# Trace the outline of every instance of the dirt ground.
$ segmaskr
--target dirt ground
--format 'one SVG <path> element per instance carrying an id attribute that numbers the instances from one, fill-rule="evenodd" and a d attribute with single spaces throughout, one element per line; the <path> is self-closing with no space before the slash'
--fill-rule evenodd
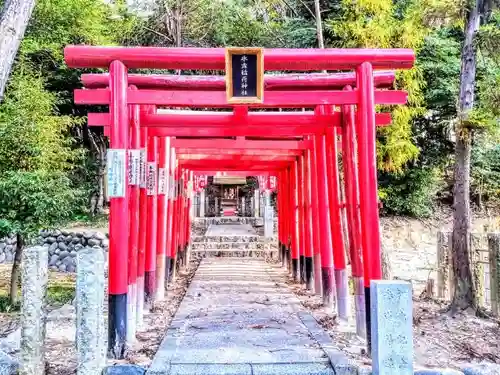
<path id="1" fill-rule="evenodd" d="M 441 368 L 452 368 L 459 369 L 462 365 L 484 361 L 500 364 L 500 343 L 498 339 L 500 335 L 500 322 L 495 319 L 486 319 L 477 317 L 471 312 L 466 311 L 452 316 L 446 311 L 447 303 L 443 302 L 416 298 L 413 302 L 414 361 L 416 367 Z M 356 336 L 353 322 L 345 322 L 332 315 L 326 314 L 322 306 L 320 297 L 313 294 L 300 285 L 294 284 L 289 276 L 284 273 L 283 279 L 299 298 L 301 302 L 314 316 L 332 338 L 335 345 L 350 358 L 364 365 L 371 365 L 371 360 L 365 352 L 365 341 Z M 354 302 L 350 301 L 353 309 Z"/>

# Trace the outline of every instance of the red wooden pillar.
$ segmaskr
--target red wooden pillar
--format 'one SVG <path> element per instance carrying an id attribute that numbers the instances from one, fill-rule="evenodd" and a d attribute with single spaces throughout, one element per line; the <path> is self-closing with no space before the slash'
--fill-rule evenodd
<path id="1" fill-rule="evenodd" d="M 357 75 L 358 113 L 359 131 L 357 135 L 358 144 L 359 168 L 360 208 L 361 236 L 363 253 L 364 275 L 366 320 L 368 350 L 371 351 L 371 327 L 370 300 L 370 280 L 381 280 L 381 255 L 378 207 L 377 178 L 375 110 L 373 72 L 371 63 L 362 63 L 356 70 Z"/>
<path id="2" fill-rule="evenodd" d="M 305 153 L 305 158 L 304 162 L 305 168 L 305 208 L 304 206 L 306 220 L 305 225 L 307 234 L 305 252 L 305 268 L 306 290 L 313 290 L 313 270 L 315 242 L 314 237 L 314 228 L 312 196 L 312 153 L 309 148 Z"/>
<path id="3" fill-rule="evenodd" d="M 295 283 L 300 281 L 299 244 L 299 239 L 298 196 L 298 163 L 296 160 L 291 167 L 290 172 L 290 182 L 289 186 L 291 197 L 290 198 L 291 213 L 290 217 L 291 221 L 291 244 L 292 272 L 292 276 Z"/>
<path id="4" fill-rule="evenodd" d="M 180 187 L 179 183 L 180 179 L 180 169 L 176 162 L 174 165 L 174 185 L 173 214 L 172 240 L 172 260 L 170 270 L 170 281 L 174 282 L 176 278 L 177 264 L 177 248 L 179 240 L 179 201 Z M 176 155 L 175 154 L 175 149 L 172 150 L 172 156 Z"/>
<path id="5" fill-rule="evenodd" d="M 306 245 L 305 226 L 304 194 L 304 157 L 302 154 L 298 159 L 298 177 L 297 179 L 298 183 L 297 187 L 298 199 L 298 213 L 299 221 L 298 225 L 299 235 L 299 261 L 300 283 L 305 283 L 305 249 Z"/>
<path id="6" fill-rule="evenodd" d="M 185 259 L 185 251 L 186 231 L 187 215 L 186 217 L 187 199 L 186 181 L 187 177 L 187 170 L 183 169 L 181 174 L 182 178 L 181 211 L 181 219 L 180 221 L 182 226 L 180 231 L 181 237 L 179 246 L 180 260 L 180 265 L 184 267 Z"/>
<path id="7" fill-rule="evenodd" d="M 147 139 L 147 128 L 142 126 L 140 137 L 140 182 L 139 213 L 139 236 L 138 251 L 137 274 L 137 326 L 142 326 L 144 313 L 145 287 L 144 277 L 145 273 L 145 256 L 147 240 L 147 221 L 148 215 L 147 208 L 148 204 L 147 193 L 147 180 L 146 176 L 147 166 L 147 155 L 146 151 Z M 146 108 L 141 105 L 141 112 L 145 112 Z"/>
<path id="8" fill-rule="evenodd" d="M 284 169 L 281 174 L 281 179 L 282 193 L 281 204 L 282 206 L 281 211 L 282 221 L 281 219 L 282 229 L 282 266 L 286 268 L 287 262 L 287 220 L 286 201 L 287 197 L 286 178 L 286 172 Z"/>
<path id="9" fill-rule="evenodd" d="M 329 308 L 333 308 L 335 303 L 334 274 L 333 255 L 331 229 L 329 211 L 328 189 L 331 187 L 328 185 L 327 174 L 326 145 L 325 136 L 315 136 L 315 146 L 317 166 L 318 184 L 318 218 L 320 230 L 321 271 L 322 279 L 323 305 Z"/>
<path id="10" fill-rule="evenodd" d="M 351 270 L 354 286 L 354 293 L 356 324 L 356 328 L 357 334 L 361 337 L 366 337 L 365 304 L 363 277 L 363 268 L 361 256 L 360 222 L 359 211 L 358 183 L 355 130 L 355 114 L 353 105 L 342 106 L 342 148 L 346 204 L 349 240 L 349 251 L 351 262 Z M 352 90 L 351 86 L 347 86 L 345 90 Z"/>
<path id="11" fill-rule="evenodd" d="M 137 271 L 139 236 L 139 206 L 140 161 L 140 110 L 139 105 L 129 105 L 131 130 L 130 135 L 130 149 L 128 155 L 128 172 L 129 206 L 129 248 L 128 271 L 128 293 L 127 328 L 127 343 L 131 345 L 135 342 L 136 327 L 137 289 Z M 137 89 L 134 85 L 130 89 Z"/>
<path id="12" fill-rule="evenodd" d="M 171 273 L 173 262 L 173 256 L 174 254 L 173 249 L 174 235 L 173 228 L 175 219 L 174 216 L 174 208 L 175 186 L 175 165 L 176 161 L 174 153 L 172 149 L 170 149 L 169 169 L 168 182 L 168 195 L 167 218 L 167 238 L 166 259 L 166 263 L 165 267 L 166 271 L 165 278 L 167 284 L 170 280 Z"/>
<path id="13" fill-rule="evenodd" d="M 165 273 L 166 257 L 167 235 L 167 206 L 168 202 L 167 197 L 168 188 L 167 187 L 167 177 L 169 173 L 168 169 L 170 162 L 170 137 L 159 137 L 158 179 L 157 206 L 157 229 L 156 234 L 157 238 L 156 249 L 156 274 L 155 297 L 156 302 L 165 299 Z"/>
<path id="14" fill-rule="evenodd" d="M 157 167 L 158 141 L 158 137 L 149 137 L 147 151 L 147 204 L 148 206 L 146 252 L 145 263 L 145 300 L 148 309 L 150 308 L 155 296 L 154 294 L 156 285 L 156 255 L 157 233 Z"/>
<path id="15" fill-rule="evenodd" d="M 108 171 L 112 168 L 112 175 L 107 174 L 110 182 L 110 208 L 109 231 L 110 240 L 109 251 L 109 290 L 108 351 L 110 355 L 120 359 L 124 357 L 126 344 L 127 320 L 128 264 L 128 234 L 129 228 L 127 186 L 127 149 L 129 145 L 129 109 L 127 103 L 127 70 L 124 64 L 119 61 L 112 61 L 110 68 L 109 84 L 111 97 L 110 102 L 111 129 L 110 136 L 110 150 L 108 150 Z"/>
<path id="16" fill-rule="evenodd" d="M 311 152 L 311 169 L 310 167 L 311 174 L 312 220 L 312 235 L 314 243 L 313 258 L 315 293 L 322 296 L 322 282 L 321 259 L 320 248 L 321 250 L 320 235 L 319 212 L 318 189 L 317 160 L 317 152 L 316 150 L 317 146 L 316 141 L 313 136 L 313 149 Z"/>
<path id="17" fill-rule="evenodd" d="M 285 173 L 285 189 L 286 193 L 285 206 L 285 214 L 286 222 L 285 226 L 286 230 L 285 244 L 286 254 L 286 265 L 289 271 L 291 271 L 291 250 L 292 230 L 292 226 L 291 191 L 290 187 L 291 183 L 291 173 L 290 168 L 286 168 Z"/>
<path id="18" fill-rule="evenodd" d="M 350 298 L 348 284 L 348 277 L 346 269 L 345 248 L 344 240 L 342 232 L 342 223 L 341 216 L 342 214 L 340 202 L 340 186 L 338 166 L 337 127 L 331 127 L 327 129 L 326 138 L 327 162 L 329 210 L 332 239 L 335 277 L 337 301 L 337 308 L 340 319 L 348 319 L 349 311 L 349 300 Z"/>
<path id="19" fill-rule="evenodd" d="M 186 221 L 185 236 L 185 254 L 186 256 L 184 266 L 189 268 L 190 258 L 190 254 L 191 250 L 190 246 L 191 240 L 192 213 L 193 205 L 193 171 L 188 171 L 188 178 L 187 201 L 186 215 L 187 219 Z"/>
<path id="20" fill-rule="evenodd" d="M 285 246 L 284 237 L 284 223 L 285 219 L 284 208 L 284 200 L 285 192 L 284 177 L 284 173 L 282 170 L 278 175 L 278 225 L 279 251 L 282 264 L 282 268 L 285 266 L 286 258 Z"/>

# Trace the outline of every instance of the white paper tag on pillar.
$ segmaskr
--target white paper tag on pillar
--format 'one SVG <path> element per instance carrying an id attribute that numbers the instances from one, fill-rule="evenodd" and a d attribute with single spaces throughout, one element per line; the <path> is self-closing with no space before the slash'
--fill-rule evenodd
<path id="1" fill-rule="evenodd" d="M 146 150 L 141 148 L 140 153 L 140 173 L 139 171 L 140 177 L 139 175 L 140 181 L 140 188 L 144 188 L 143 189 L 147 188 L 147 179 L 146 174 L 147 176 L 146 169 L 147 171 L 146 165 L 147 167 Z"/>
<path id="2" fill-rule="evenodd" d="M 127 150 L 123 149 L 108 149 L 107 154 L 107 168 L 108 190 L 108 196 L 111 198 L 120 198 L 125 197 L 126 185 L 127 180 L 126 169 L 126 161 Z"/>
<path id="3" fill-rule="evenodd" d="M 167 192 L 167 188 L 166 169 L 164 168 L 159 168 L 158 175 L 158 194 L 165 195 Z"/>
<path id="4" fill-rule="evenodd" d="M 154 162 L 148 162 L 147 165 L 147 195 L 152 195 L 156 194 L 157 187 L 156 180 L 157 176 L 156 167 L 156 163 Z"/>
<path id="5" fill-rule="evenodd" d="M 137 149 L 132 149 L 134 150 L 129 150 L 129 160 L 128 169 L 129 167 L 128 181 L 129 185 L 135 186 L 140 185 L 140 171 L 141 167 L 140 162 L 140 153 L 141 151 Z"/>

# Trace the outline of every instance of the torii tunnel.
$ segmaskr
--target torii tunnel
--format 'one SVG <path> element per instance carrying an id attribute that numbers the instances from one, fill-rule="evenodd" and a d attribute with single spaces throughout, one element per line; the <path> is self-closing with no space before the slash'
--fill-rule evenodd
<path id="1" fill-rule="evenodd" d="M 370 281 L 381 279 L 381 253 L 376 161 L 376 126 L 390 126 L 390 113 L 376 113 L 375 105 L 405 105 L 407 97 L 405 91 L 392 90 L 395 74 L 391 69 L 410 69 L 415 61 L 414 51 L 404 49 L 263 49 L 264 71 L 302 72 L 276 75 L 263 75 L 264 96 L 260 103 L 232 104 L 226 95 L 227 83 L 224 76 L 128 74 L 130 69 L 147 69 L 222 71 L 226 69 L 226 49 L 205 48 L 107 47 L 69 46 L 65 50 L 65 62 L 72 68 L 109 68 L 108 74 L 83 74 L 84 89 L 75 90 L 75 103 L 85 105 L 108 105 L 110 113 L 89 113 L 88 120 L 90 126 L 103 126 L 110 139 L 108 154 L 108 177 L 110 186 L 109 259 L 109 330 L 108 349 L 111 356 L 123 357 L 127 344 L 135 340 L 136 324 L 141 324 L 144 310 L 165 297 L 165 286 L 175 275 L 175 264 L 185 262 L 190 240 L 190 210 L 193 194 L 193 180 L 197 175 L 230 172 L 246 175 L 273 177 L 277 183 L 278 242 L 283 266 L 289 268 L 294 280 L 321 294 L 326 307 L 335 307 L 341 319 L 348 317 L 349 277 L 353 279 L 357 331 L 366 337 L 370 348 Z M 349 276 L 343 233 L 343 229 L 348 233 Z M 347 229 L 342 227 L 343 209 L 347 214 Z M 336 73 L 314 73 L 322 70 Z"/>

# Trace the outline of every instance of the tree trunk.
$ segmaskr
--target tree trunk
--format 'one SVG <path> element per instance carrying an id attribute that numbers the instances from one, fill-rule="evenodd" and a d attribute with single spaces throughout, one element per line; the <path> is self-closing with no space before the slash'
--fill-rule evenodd
<path id="1" fill-rule="evenodd" d="M 19 285 L 21 270 L 22 252 L 24 247 L 24 241 L 23 237 L 19 234 L 17 234 L 17 241 L 14 262 L 12 267 L 10 289 L 10 300 L 12 306 L 16 306 L 19 302 L 18 293 Z"/>
<path id="2" fill-rule="evenodd" d="M 325 48 L 322 28 L 322 21 L 320 5 L 320 1 L 318 0 L 314 0 L 315 10 L 316 26 L 317 32 L 318 46 L 321 50 Z"/>
<path id="3" fill-rule="evenodd" d="M 0 18 L 0 102 L 3 98 L 4 91 L 7 83 L 10 72 L 21 41 L 23 37 L 28 23 L 35 5 L 35 0 L 6 0 Z"/>
<path id="4" fill-rule="evenodd" d="M 474 93 L 476 77 L 476 48 L 474 44 L 474 40 L 480 25 L 480 11 L 483 7 L 483 0 L 475 0 L 467 14 L 465 29 L 465 36 L 461 58 L 460 93 L 458 107 L 458 118 L 456 129 L 455 161 L 454 176 L 454 206 L 452 242 L 452 264 L 454 275 L 454 292 L 451 307 L 452 311 L 475 307 L 474 289 L 470 258 L 471 250 L 470 235 L 471 223 L 470 200 L 470 175 L 471 161 L 472 131 L 467 125 L 468 113 L 474 108 Z"/>
<path id="5" fill-rule="evenodd" d="M 90 143 L 90 147 L 97 161 L 98 168 L 97 175 L 97 190 L 91 198 L 91 214 L 102 214 L 104 211 L 104 205 L 107 200 L 105 184 L 106 166 L 106 144 L 103 136 L 94 133 L 88 128 L 88 134 Z"/>
<path id="6" fill-rule="evenodd" d="M 104 142 L 99 144 L 99 151 L 98 155 L 99 159 L 98 182 L 98 192 L 96 204 L 96 213 L 101 215 L 104 211 L 104 206 L 107 199 L 105 186 L 106 168 L 106 148 Z"/>

